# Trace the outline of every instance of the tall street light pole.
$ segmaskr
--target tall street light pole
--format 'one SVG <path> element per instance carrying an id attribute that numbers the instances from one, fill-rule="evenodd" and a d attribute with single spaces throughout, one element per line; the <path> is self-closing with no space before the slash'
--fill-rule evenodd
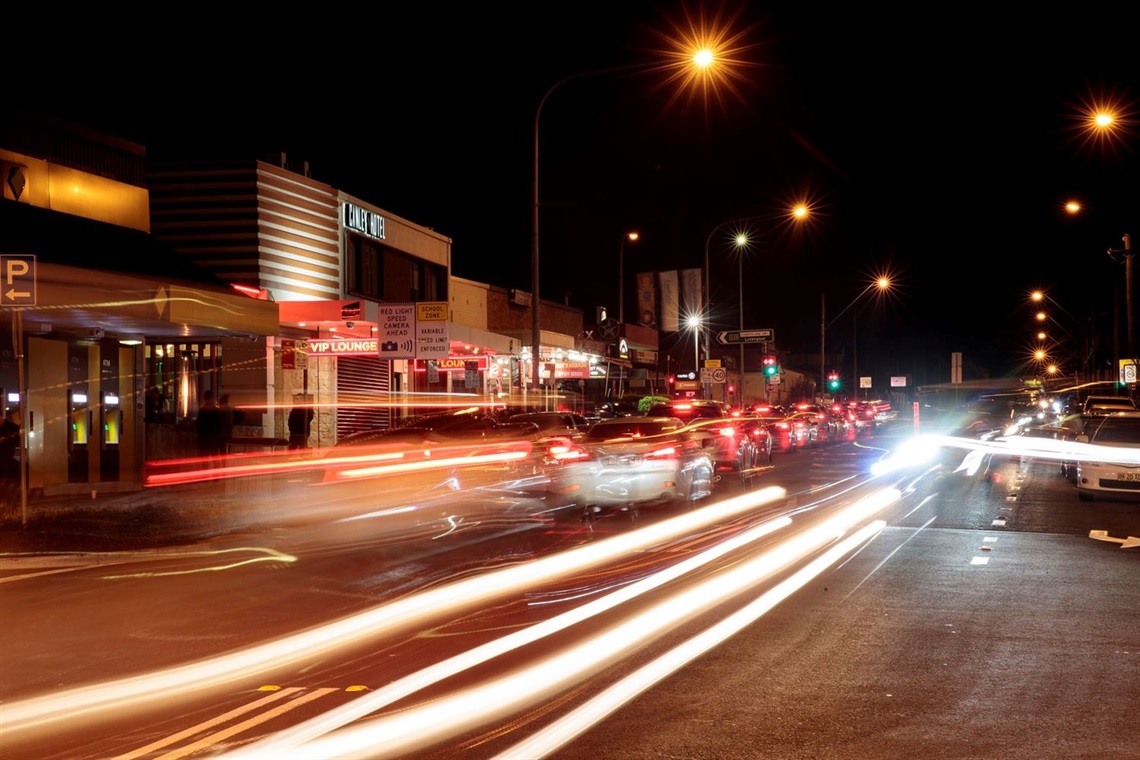
<path id="1" fill-rule="evenodd" d="M 635 231 L 630 231 L 622 236 L 619 252 L 618 296 L 618 322 L 624 325 L 624 253 L 626 241 L 635 242 L 639 240 L 639 233 Z"/>
<path id="2" fill-rule="evenodd" d="M 710 247 L 713 238 L 718 231 L 727 226 L 741 225 L 760 220 L 770 220 L 772 215 L 752 215 L 719 223 L 710 232 L 706 240 L 704 251 L 703 292 L 704 299 L 703 310 L 710 316 L 706 321 L 705 333 L 706 359 L 710 357 L 711 350 L 710 269 Z M 732 239 L 738 255 L 738 282 L 739 330 L 744 331 L 743 272 L 743 253 L 750 243 L 749 232 L 741 228 L 734 234 Z M 801 203 L 791 210 L 792 221 L 799 222 L 807 218 L 810 209 Z M 744 344 L 740 343 L 740 396 L 743 401 L 745 381 Z"/>
<path id="3" fill-rule="evenodd" d="M 832 325 L 845 313 L 850 309 L 866 294 L 874 288 L 884 291 L 890 287 L 890 279 L 884 276 L 877 279 L 868 284 L 859 294 L 828 322 L 826 318 L 825 295 L 821 293 L 820 353 L 820 393 L 821 397 L 826 387 L 826 376 L 825 341 L 826 329 Z"/>
<path id="4" fill-rule="evenodd" d="M 539 386 L 539 364 L 541 335 L 540 302 L 540 124 L 543 107 L 552 94 L 562 85 L 572 81 L 621 72 L 646 72 L 654 70 L 667 70 L 678 67 L 676 63 L 644 62 L 634 64 L 590 70 L 566 76 L 553 83 L 544 93 L 537 104 L 533 127 L 532 229 L 531 259 L 532 293 L 531 349 L 532 353 L 532 389 L 537 393 Z M 702 48 L 691 53 L 681 66 L 708 69 L 718 65 L 716 52 L 707 48 Z"/>

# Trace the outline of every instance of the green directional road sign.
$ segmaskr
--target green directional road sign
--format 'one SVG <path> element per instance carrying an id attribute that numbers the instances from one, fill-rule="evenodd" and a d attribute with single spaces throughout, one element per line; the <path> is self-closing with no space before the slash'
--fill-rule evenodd
<path id="1" fill-rule="evenodd" d="M 717 340 L 720 345 L 729 345 L 753 343 L 763 343 L 774 342 L 774 331 L 771 329 L 753 329 L 749 330 L 722 331 L 717 334 Z"/>

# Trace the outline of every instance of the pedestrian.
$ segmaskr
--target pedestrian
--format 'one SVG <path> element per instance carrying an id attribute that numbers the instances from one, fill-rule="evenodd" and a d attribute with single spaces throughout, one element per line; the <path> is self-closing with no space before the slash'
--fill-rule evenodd
<path id="1" fill-rule="evenodd" d="M 196 423 L 196 429 L 200 456 L 212 458 L 219 458 L 224 454 L 225 436 L 223 411 L 215 399 L 212 390 L 207 389 L 203 394 L 202 402 L 199 408 Z"/>
<path id="2" fill-rule="evenodd" d="M 314 416 L 314 412 L 311 406 L 304 402 L 304 396 L 297 396 L 294 400 L 294 406 L 288 417 L 289 442 L 288 449 L 300 449 L 307 448 L 310 431 L 310 426 Z M 298 405 L 299 400 L 302 404 Z"/>
<path id="3" fill-rule="evenodd" d="M 7 415 L 5 409 L 0 405 L 0 504 L 11 506 L 16 504 L 20 488 L 19 463 L 15 453 L 19 450 L 21 427 Z"/>

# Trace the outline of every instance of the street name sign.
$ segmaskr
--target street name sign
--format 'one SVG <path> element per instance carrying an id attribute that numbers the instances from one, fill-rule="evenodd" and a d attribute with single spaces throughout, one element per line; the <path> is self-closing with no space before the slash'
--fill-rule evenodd
<path id="1" fill-rule="evenodd" d="M 774 341 L 774 331 L 771 329 L 753 329 L 749 330 L 723 331 L 717 333 L 717 342 L 722 345 L 729 345 L 753 343 L 765 343 Z"/>

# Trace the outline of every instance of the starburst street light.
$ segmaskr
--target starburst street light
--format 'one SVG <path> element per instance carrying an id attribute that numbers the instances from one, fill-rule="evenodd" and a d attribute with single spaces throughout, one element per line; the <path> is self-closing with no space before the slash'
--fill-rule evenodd
<path id="1" fill-rule="evenodd" d="M 618 73 L 667 73 L 664 84 L 678 84 L 680 88 L 695 91 L 707 102 L 722 87 L 735 91 L 734 83 L 741 75 L 740 70 L 749 64 L 735 56 L 748 47 L 740 43 L 743 32 L 734 34 L 727 31 L 736 17 L 723 22 L 717 17 L 707 24 L 702 16 L 698 19 L 686 18 L 686 27 L 676 27 L 671 34 L 662 35 L 669 49 L 663 52 L 658 60 L 621 66 L 595 69 L 565 76 L 551 84 L 540 98 L 536 108 L 533 129 L 532 228 L 531 263 L 532 286 L 531 375 L 532 388 L 536 393 L 539 387 L 539 364 L 541 340 L 540 297 L 540 124 L 543 107 L 555 90 L 568 82 Z"/>
<path id="2" fill-rule="evenodd" d="M 703 279 L 704 308 L 710 315 L 705 331 L 705 341 L 706 359 L 711 355 L 711 304 L 710 247 L 716 233 L 726 227 L 733 227 L 728 239 L 738 258 L 738 329 L 744 331 L 744 305 L 743 262 L 752 240 L 753 234 L 748 225 L 753 222 L 772 219 L 772 214 L 748 216 L 719 223 L 710 232 L 705 242 Z M 787 213 L 792 222 L 800 222 L 809 216 L 809 207 L 802 202 L 791 208 Z M 745 389 L 744 378 L 745 365 L 744 356 L 744 343 L 739 345 L 740 353 L 740 371 L 741 375 L 740 394 L 742 400 Z"/>
<path id="3" fill-rule="evenodd" d="M 872 281 L 843 308 L 829 323 L 826 319 L 825 302 L 825 295 L 821 293 L 820 357 L 820 390 L 827 388 L 827 379 L 825 353 L 825 337 L 826 329 L 832 325 L 867 293 L 877 288 L 880 295 L 891 287 L 891 279 L 886 275 L 881 275 Z M 855 382 L 858 383 L 857 372 L 857 358 L 854 364 Z M 857 344 L 853 349 L 853 357 L 857 356 Z"/>

